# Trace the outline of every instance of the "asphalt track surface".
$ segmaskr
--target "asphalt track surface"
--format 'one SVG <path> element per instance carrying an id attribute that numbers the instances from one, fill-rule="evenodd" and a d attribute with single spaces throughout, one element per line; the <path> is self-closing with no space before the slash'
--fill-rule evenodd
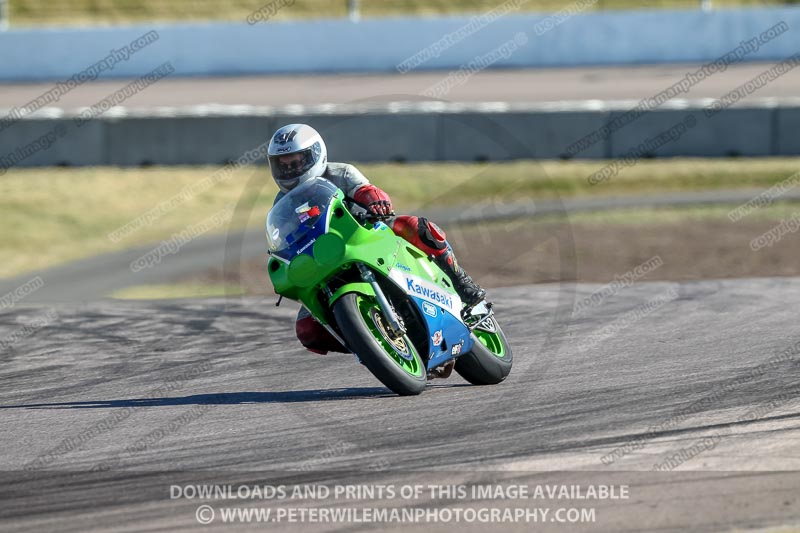
<path id="1" fill-rule="evenodd" d="M 800 524 L 800 431 L 797 394 L 800 329 L 796 315 L 800 279 L 786 278 L 672 283 L 637 283 L 575 313 L 574 305 L 600 288 L 594 285 L 538 285 L 492 290 L 499 318 L 515 351 L 515 367 L 506 383 L 489 387 L 471 387 L 457 377 L 433 382 L 420 397 L 402 398 L 392 395 L 349 355 L 313 356 L 293 341 L 294 303 L 275 308 L 271 299 L 254 298 L 156 302 L 99 302 L 13 308 L 0 313 L 0 339 L 16 338 L 2 353 L 0 403 L 4 431 L 0 432 L 0 530 L 50 531 L 194 529 L 197 504 L 279 506 L 270 502 L 170 500 L 170 485 L 204 482 L 257 484 L 328 483 L 507 483 L 628 484 L 629 500 L 595 502 L 598 515 L 595 524 L 545 524 L 545 531 L 723 530 Z M 713 443 L 671 472 L 652 472 L 653 466 L 700 442 Z M 353 505 L 430 505 L 441 508 L 466 502 L 426 498 L 413 502 L 378 498 Z M 292 530 L 357 531 L 376 530 L 368 524 L 306 524 L 283 525 Z M 585 506 L 593 502 L 491 500 L 468 505 Z M 417 524 L 415 530 L 484 530 L 487 524 Z M 531 530 L 532 524 L 506 524 L 502 529 Z M 76 473 L 110 469 L 105 475 Z M 227 530 L 217 521 L 211 530 Z M 408 523 L 386 527 L 409 529 Z"/>
<path id="2" fill-rule="evenodd" d="M 502 530 L 605 531 L 711 531 L 800 525 L 800 439 L 798 417 L 800 330 L 796 318 L 800 279 L 789 278 L 634 284 L 579 310 L 576 306 L 602 287 L 575 283 L 491 289 L 501 322 L 515 351 L 515 366 L 507 382 L 493 387 L 471 387 L 458 377 L 434 381 L 420 398 L 394 397 L 349 355 L 313 356 L 293 339 L 294 302 L 275 307 L 273 297 L 150 302 L 102 301 L 103 292 L 122 285 L 154 282 L 263 252 L 263 234 L 256 230 L 196 240 L 140 278 L 132 277 L 129 264 L 146 249 L 89 259 L 41 273 L 46 285 L 12 308 L 0 309 L 0 531 L 197 530 L 197 506 L 238 507 L 457 507 L 596 508 L 596 521 L 590 524 L 518 523 L 491 527 Z M 363 484 L 371 485 L 522 484 L 629 485 L 630 498 L 623 501 L 446 500 L 424 493 L 418 501 L 381 497 L 344 500 L 233 501 L 170 499 L 171 487 L 198 483 L 230 485 Z M 754 191 L 717 191 L 706 194 L 607 199 L 579 199 L 503 208 L 497 218 L 649 205 L 740 203 L 753 197 Z M 391 529 L 486 531 L 487 523 L 422 523 L 415 524 L 269 524 L 269 528 L 309 531 L 365 531 Z M 456 209 L 430 214 L 451 223 L 464 216 Z M 33 275 L 0 283 L 0 295 Z M 218 517 L 209 530 L 230 530 Z M 673 471 L 653 472 L 672 461 Z"/>
<path id="3" fill-rule="evenodd" d="M 208 104 L 267 106 L 334 104 L 370 101 L 375 103 L 421 99 L 425 90 L 447 78 L 447 71 L 430 71 L 402 75 L 395 73 L 368 75 L 317 75 L 257 77 L 165 79 L 132 97 L 124 103 L 127 108 L 180 107 Z M 443 99 L 455 102 L 546 102 L 600 100 L 636 100 L 654 96 L 698 69 L 700 65 L 657 65 L 651 66 L 541 69 L 533 70 L 488 70 L 477 73 L 462 84 L 453 86 Z M 747 63 L 735 66 L 706 78 L 681 95 L 682 99 L 718 98 L 771 67 L 773 63 Z M 92 106 L 127 84 L 127 79 L 88 83 L 61 97 L 56 106 L 65 109 Z M 52 88 L 54 83 L 0 84 L 0 110 L 21 107 Z M 759 90 L 756 96 L 760 98 L 796 98 L 800 93 L 800 72 L 791 71 Z"/>
<path id="4" fill-rule="evenodd" d="M 295 343 L 292 328 L 296 306 L 259 298 L 150 302 L 98 301 L 109 290 L 132 283 L 129 265 L 144 249 L 76 263 L 46 272 L 44 288 L 13 308 L 0 310 L 0 420 L 0 531 L 197 530 L 195 511 L 201 501 L 170 499 L 170 485 L 202 482 L 227 484 L 368 483 L 626 484 L 631 486 L 627 501 L 598 501 L 595 524 L 505 524 L 504 530 L 605 531 L 711 531 L 800 525 L 800 442 L 798 370 L 800 331 L 796 317 L 800 278 L 635 284 L 577 313 L 573 306 L 601 287 L 585 284 L 527 286 L 491 290 L 501 322 L 515 350 L 515 367 L 506 383 L 492 387 L 472 387 L 457 377 L 435 382 L 419 398 L 396 398 L 348 355 L 312 356 Z M 225 104 L 276 105 L 398 100 L 398 95 L 418 95 L 447 73 L 403 75 L 166 80 L 126 102 L 131 107 Z M 448 94 L 448 100 L 529 102 L 643 98 L 662 91 L 696 66 L 483 72 Z M 182 274 L 204 257 L 213 264 L 262 251 L 261 231 L 200 240 L 135 282 L 152 283 Z M 687 93 L 688 98 L 716 98 L 770 66 L 748 64 L 711 77 Z M 60 108 L 89 106 L 125 84 L 122 80 L 87 85 L 60 100 Z M 2 86 L 0 108 L 22 105 L 50 88 L 48 84 Z M 323 502 L 334 505 L 478 505 L 423 496 L 418 502 L 387 499 Z M 763 97 L 796 97 L 800 76 L 793 71 L 761 91 Z M 377 529 L 373 524 L 272 524 L 291 530 L 366 531 Z M 489 524 L 380 525 L 384 529 L 485 531 Z M 533 506 L 529 501 L 478 501 L 481 506 Z M 675 472 L 653 472 L 653 467 L 680 456 Z M 537 507 L 584 506 L 588 503 L 546 501 Z M 0 283 L 3 295 L 25 277 Z M 324 503 L 302 500 L 283 504 L 314 506 Z M 229 530 L 217 521 L 207 530 Z"/>

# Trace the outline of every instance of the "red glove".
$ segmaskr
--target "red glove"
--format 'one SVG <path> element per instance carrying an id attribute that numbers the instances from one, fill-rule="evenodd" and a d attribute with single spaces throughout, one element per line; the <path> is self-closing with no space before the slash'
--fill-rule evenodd
<path id="1" fill-rule="evenodd" d="M 393 208 L 391 200 L 387 193 L 373 185 L 364 185 L 357 190 L 353 197 L 356 203 L 367 209 L 370 214 L 377 215 L 389 215 L 393 213 Z"/>

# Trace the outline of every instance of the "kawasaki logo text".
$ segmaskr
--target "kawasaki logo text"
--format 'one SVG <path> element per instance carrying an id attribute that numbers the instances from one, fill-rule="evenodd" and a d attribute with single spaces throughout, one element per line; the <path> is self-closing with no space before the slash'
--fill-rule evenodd
<path id="1" fill-rule="evenodd" d="M 408 291 L 415 293 L 423 297 L 441 304 L 442 305 L 451 309 L 453 308 L 453 302 L 452 298 L 438 291 L 419 285 L 412 279 L 406 278 L 407 286 Z"/>

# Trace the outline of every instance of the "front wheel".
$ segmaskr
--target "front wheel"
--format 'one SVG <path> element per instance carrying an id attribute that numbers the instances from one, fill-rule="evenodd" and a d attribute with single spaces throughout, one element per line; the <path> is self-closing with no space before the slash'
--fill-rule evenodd
<path id="1" fill-rule="evenodd" d="M 513 359 L 512 350 L 502 330 L 494 318 L 490 318 L 486 323 L 475 329 L 472 335 L 474 343 L 471 351 L 458 357 L 455 364 L 455 370 L 468 382 L 475 385 L 490 385 L 497 384 L 505 380 L 511 370 Z"/>
<path id="2" fill-rule="evenodd" d="M 419 395 L 427 386 L 427 372 L 420 356 L 407 335 L 397 339 L 392 339 L 388 326 L 378 305 L 374 298 L 358 294 L 351 293 L 345 295 L 335 303 L 333 310 L 337 323 L 346 342 L 368 369 L 388 388 L 399 395 Z"/>

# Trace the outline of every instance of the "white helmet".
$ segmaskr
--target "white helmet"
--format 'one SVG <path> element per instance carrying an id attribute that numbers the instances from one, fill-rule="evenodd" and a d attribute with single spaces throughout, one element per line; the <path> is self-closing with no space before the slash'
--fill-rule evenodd
<path id="1" fill-rule="evenodd" d="M 282 127 L 275 132 L 268 147 L 268 159 L 273 178 L 283 192 L 287 192 L 308 179 L 323 176 L 327 163 L 327 151 L 324 141 L 316 130 L 306 124 L 291 124 Z"/>

